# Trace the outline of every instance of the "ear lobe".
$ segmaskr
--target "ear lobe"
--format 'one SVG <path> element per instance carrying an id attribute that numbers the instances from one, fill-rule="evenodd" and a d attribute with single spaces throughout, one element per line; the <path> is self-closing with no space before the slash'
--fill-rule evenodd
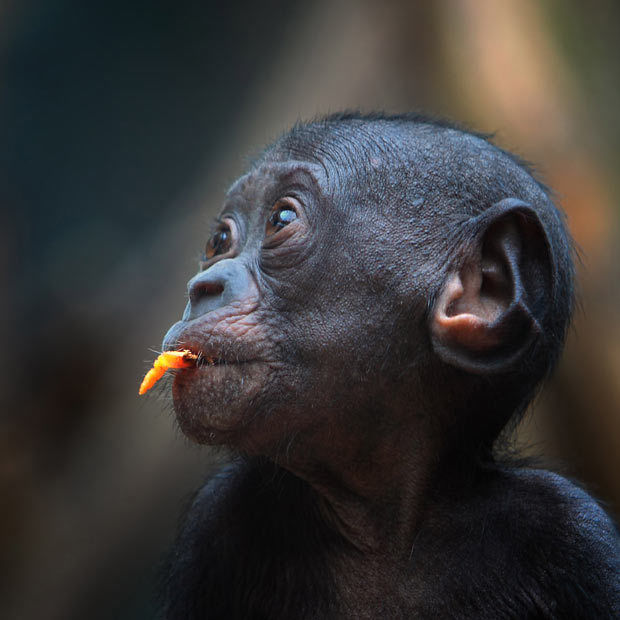
<path id="1" fill-rule="evenodd" d="M 506 199 L 489 208 L 472 222 L 474 243 L 467 248 L 464 261 L 447 278 L 435 305 L 431 320 L 431 335 L 435 350 L 443 360 L 470 372 L 481 373 L 505 372 L 519 362 L 527 353 L 532 343 L 541 333 L 541 323 L 547 308 L 551 288 L 552 266 L 547 237 L 538 216 L 530 206 L 516 199 Z"/>

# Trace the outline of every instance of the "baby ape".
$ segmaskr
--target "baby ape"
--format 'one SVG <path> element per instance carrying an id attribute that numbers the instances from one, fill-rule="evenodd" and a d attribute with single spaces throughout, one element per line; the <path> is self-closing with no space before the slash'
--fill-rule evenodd
<path id="1" fill-rule="evenodd" d="M 234 456 L 197 495 L 173 551 L 165 583 L 167 619 L 296 618 L 620 618 L 620 554 L 618 536 L 609 518 L 585 492 L 554 473 L 497 462 L 491 448 L 501 430 L 520 416 L 559 357 L 573 305 L 572 245 L 561 214 L 524 164 L 483 137 L 424 117 L 343 114 L 298 126 L 275 142 L 231 188 L 207 245 L 200 272 L 188 282 L 189 301 L 183 317 L 167 334 L 164 349 L 190 349 L 203 363 L 176 373 L 172 390 L 177 418 L 184 433 L 198 443 L 229 446 Z"/>

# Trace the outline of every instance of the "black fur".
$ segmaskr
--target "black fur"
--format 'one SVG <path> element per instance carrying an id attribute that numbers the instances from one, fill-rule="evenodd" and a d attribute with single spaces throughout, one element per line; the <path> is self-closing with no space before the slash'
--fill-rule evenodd
<path id="1" fill-rule="evenodd" d="M 413 541 L 409 562 L 409 589 L 400 600 L 384 600 L 382 610 L 347 609 L 338 600 L 332 561 L 352 552 L 345 541 L 322 519 L 312 488 L 288 472 L 261 459 L 235 462 L 218 473 L 200 492 L 189 512 L 169 562 L 165 580 L 166 618 L 177 620 L 263 618 L 267 619 L 378 618 L 549 619 L 581 618 L 590 619 L 617 618 L 620 613 L 620 567 L 617 530 L 601 508 L 583 491 L 560 476 L 539 470 L 488 468 L 475 492 L 468 488 L 456 492 L 431 513 Z M 367 583 L 370 592 L 375 584 Z"/>

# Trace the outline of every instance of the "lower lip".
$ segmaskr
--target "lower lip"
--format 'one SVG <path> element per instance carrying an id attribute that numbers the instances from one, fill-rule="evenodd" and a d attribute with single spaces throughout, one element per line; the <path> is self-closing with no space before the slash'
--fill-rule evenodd
<path id="1" fill-rule="evenodd" d="M 195 366 L 183 369 L 183 371 L 190 371 L 195 370 L 199 372 L 217 372 L 217 368 L 223 371 L 228 368 L 237 368 L 248 365 L 252 362 L 242 361 L 238 361 L 232 362 L 228 361 L 208 362 L 203 360 L 198 362 Z"/>
<path id="2" fill-rule="evenodd" d="M 220 360 L 216 360 L 213 358 L 203 357 L 199 357 L 199 358 L 195 366 L 197 368 L 209 368 L 225 366 L 233 366 L 245 364 L 247 362 L 239 361 L 232 362 L 230 361 Z"/>

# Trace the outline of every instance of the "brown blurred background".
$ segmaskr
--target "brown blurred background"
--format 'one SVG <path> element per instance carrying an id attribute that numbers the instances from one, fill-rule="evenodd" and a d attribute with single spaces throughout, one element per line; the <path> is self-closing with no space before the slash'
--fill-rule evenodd
<path id="1" fill-rule="evenodd" d="M 156 613 L 153 583 L 157 563 L 170 542 L 182 506 L 209 470 L 211 455 L 181 438 L 164 396 L 138 400 L 137 385 L 166 329 L 182 312 L 186 279 L 193 273 L 214 214 L 229 183 L 243 171 L 245 159 L 297 119 L 346 108 L 431 111 L 495 134 L 497 142 L 533 162 L 557 193 L 584 258 L 579 270 L 582 303 L 561 366 L 518 433 L 519 445 L 586 483 L 616 517 L 620 514 L 620 296 L 619 207 L 620 121 L 620 4 L 612 0 L 522 0 L 364 1 L 342 0 L 234 3 L 141 1 L 11 0 L 0 3 L 0 349 L 0 616 L 19 619 L 152 618 Z"/>

